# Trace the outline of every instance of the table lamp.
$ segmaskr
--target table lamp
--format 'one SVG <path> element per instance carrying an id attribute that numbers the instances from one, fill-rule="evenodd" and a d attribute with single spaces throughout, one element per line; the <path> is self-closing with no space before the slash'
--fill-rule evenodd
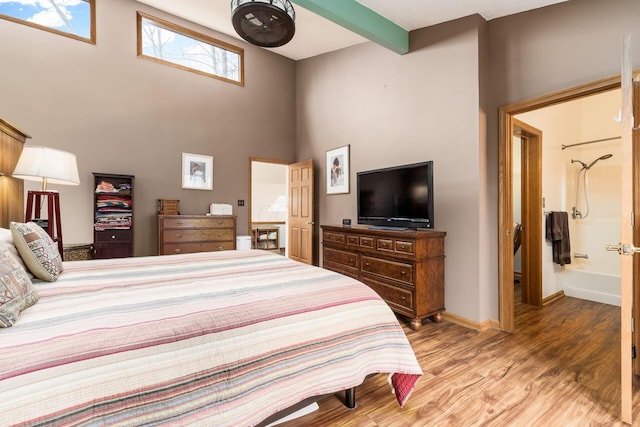
<path id="1" fill-rule="evenodd" d="M 60 150 L 46 147 L 25 145 L 12 175 L 13 177 L 42 183 L 42 191 L 28 191 L 25 218 L 25 222 L 33 221 L 44 227 L 52 239 L 57 242 L 61 257 L 63 257 L 63 248 L 60 215 L 59 192 L 47 191 L 48 184 L 71 185 L 76 185 L 80 184 L 76 158 L 74 154 Z M 43 198 L 47 199 L 47 220 L 45 223 L 40 216 Z"/>

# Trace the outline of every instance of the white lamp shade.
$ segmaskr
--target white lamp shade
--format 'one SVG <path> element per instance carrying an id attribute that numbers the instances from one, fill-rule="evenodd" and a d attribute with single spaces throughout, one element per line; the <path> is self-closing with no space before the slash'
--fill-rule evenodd
<path id="1" fill-rule="evenodd" d="M 12 175 L 14 177 L 26 180 L 65 185 L 77 185 L 80 183 L 76 157 L 74 154 L 61 150 L 39 146 L 31 146 L 25 145 Z"/>

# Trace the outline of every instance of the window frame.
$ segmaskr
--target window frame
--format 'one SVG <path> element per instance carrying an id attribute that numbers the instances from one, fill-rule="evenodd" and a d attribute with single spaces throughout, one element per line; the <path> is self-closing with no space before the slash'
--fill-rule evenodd
<path id="1" fill-rule="evenodd" d="M 22 19 L 0 13 L 0 18 L 9 21 L 52 33 L 95 45 L 96 43 L 96 13 L 95 0 L 83 0 L 89 4 L 90 12 L 90 38 L 86 38 L 78 35 L 60 30 L 24 20 Z"/>
<path id="2" fill-rule="evenodd" d="M 220 80 L 241 86 L 244 86 L 244 49 L 226 42 L 217 39 L 171 22 L 156 17 L 137 10 L 137 56 L 151 61 L 187 71 L 208 77 Z M 143 19 L 154 22 L 152 23 L 161 28 L 178 34 L 184 37 L 188 37 L 213 46 L 222 49 L 238 54 L 239 58 L 239 80 L 235 80 L 222 76 L 203 71 L 163 59 L 148 55 L 143 52 L 143 36 L 142 23 Z"/>

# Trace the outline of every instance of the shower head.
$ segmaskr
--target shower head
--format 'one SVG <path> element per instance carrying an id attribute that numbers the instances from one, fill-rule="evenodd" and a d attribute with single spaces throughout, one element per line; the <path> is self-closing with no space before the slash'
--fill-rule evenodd
<path id="1" fill-rule="evenodd" d="M 586 164 L 583 162 L 579 160 L 577 160 L 571 159 L 571 163 L 573 164 L 574 163 L 580 163 L 584 169 L 588 169 Z"/>
<path id="2" fill-rule="evenodd" d="M 586 165 L 586 169 L 590 169 L 594 164 L 600 160 L 603 160 L 611 158 L 614 155 L 610 154 L 606 154 L 596 159 L 587 166 Z"/>

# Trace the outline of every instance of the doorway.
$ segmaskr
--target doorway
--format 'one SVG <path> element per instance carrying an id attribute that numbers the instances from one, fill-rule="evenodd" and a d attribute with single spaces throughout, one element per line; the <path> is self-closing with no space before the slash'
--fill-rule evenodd
<path id="1" fill-rule="evenodd" d="M 288 162 L 270 159 L 251 157 L 249 161 L 249 180 L 250 184 L 249 195 L 249 222 L 248 226 L 251 248 L 271 251 L 283 255 L 287 253 L 287 221 L 288 215 L 287 178 Z"/>
<path id="2" fill-rule="evenodd" d="M 608 92 L 620 88 L 620 77 L 602 80 L 597 82 L 501 108 L 499 112 L 500 127 L 499 132 L 499 224 L 500 233 L 499 240 L 500 316 L 500 329 L 514 333 L 515 326 L 513 285 L 514 269 L 513 246 L 513 197 L 512 193 L 513 177 L 513 163 L 512 136 L 523 123 L 515 117 L 547 107 L 565 103 L 592 95 Z M 535 196 L 540 202 L 540 208 L 536 207 L 532 218 L 533 224 L 539 224 L 539 231 L 538 238 L 542 240 L 543 209 L 558 209 L 548 205 L 542 209 L 542 197 Z M 554 294 L 544 289 L 545 293 Z"/>
<path id="3" fill-rule="evenodd" d="M 544 107 L 553 106 L 622 88 L 621 130 L 622 150 L 620 155 L 622 166 L 620 185 L 621 189 L 620 206 L 625 215 L 620 214 L 621 232 L 606 238 L 614 240 L 621 239 L 623 243 L 608 245 L 607 250 L 616 250 L 622 257 L 618 259 L 621 265 L 621 320 L 620 324 L 621 336 L 621 384 L 622 420 L 631 423 L 631 412 L 632 386 L 631 359 L 637 345 L 638 337 L 633 331 L 631 309 L 633 305 L 637 313 L 638 304 L 633 304 L 638 292 L 638 257 L 634 257 L 635 268 L 629 268 L 632 258 L 625 255 L 633 255 L 633 243 L 638 237 L 638 223 L 634 221 L 633 214 L 639 207 L 640 182 L 637 160 L 633 162 L 633 152 L 637 152 L 640 145 L 639 128 L 634 121 L 634 117 L 640 117 L 640 107 L 632 102 L 640 93 L 637 75 L 632 86 L 631 72 L 624 68 L 627 74 L 622 85 L 620 76 L 614 77 L 535 99 L 504 107 L 499 110 L 499 251 L 500 322 L 502 330 L 514 332 L 513 294 L 508 291 L 512 284 L 513 273 L 512 242 L 510 235 L 512 227 L 513 202 L 510 190 L 512 183 L 512 152 L 511 136 L 514 131 L 515 115 L 536 111 Z M 586 170 L 598 161 L 612 158 L 608 153 L 587 164 L 580 162 Z M 638 375 L 637 359 L 633 366 Z"/>

